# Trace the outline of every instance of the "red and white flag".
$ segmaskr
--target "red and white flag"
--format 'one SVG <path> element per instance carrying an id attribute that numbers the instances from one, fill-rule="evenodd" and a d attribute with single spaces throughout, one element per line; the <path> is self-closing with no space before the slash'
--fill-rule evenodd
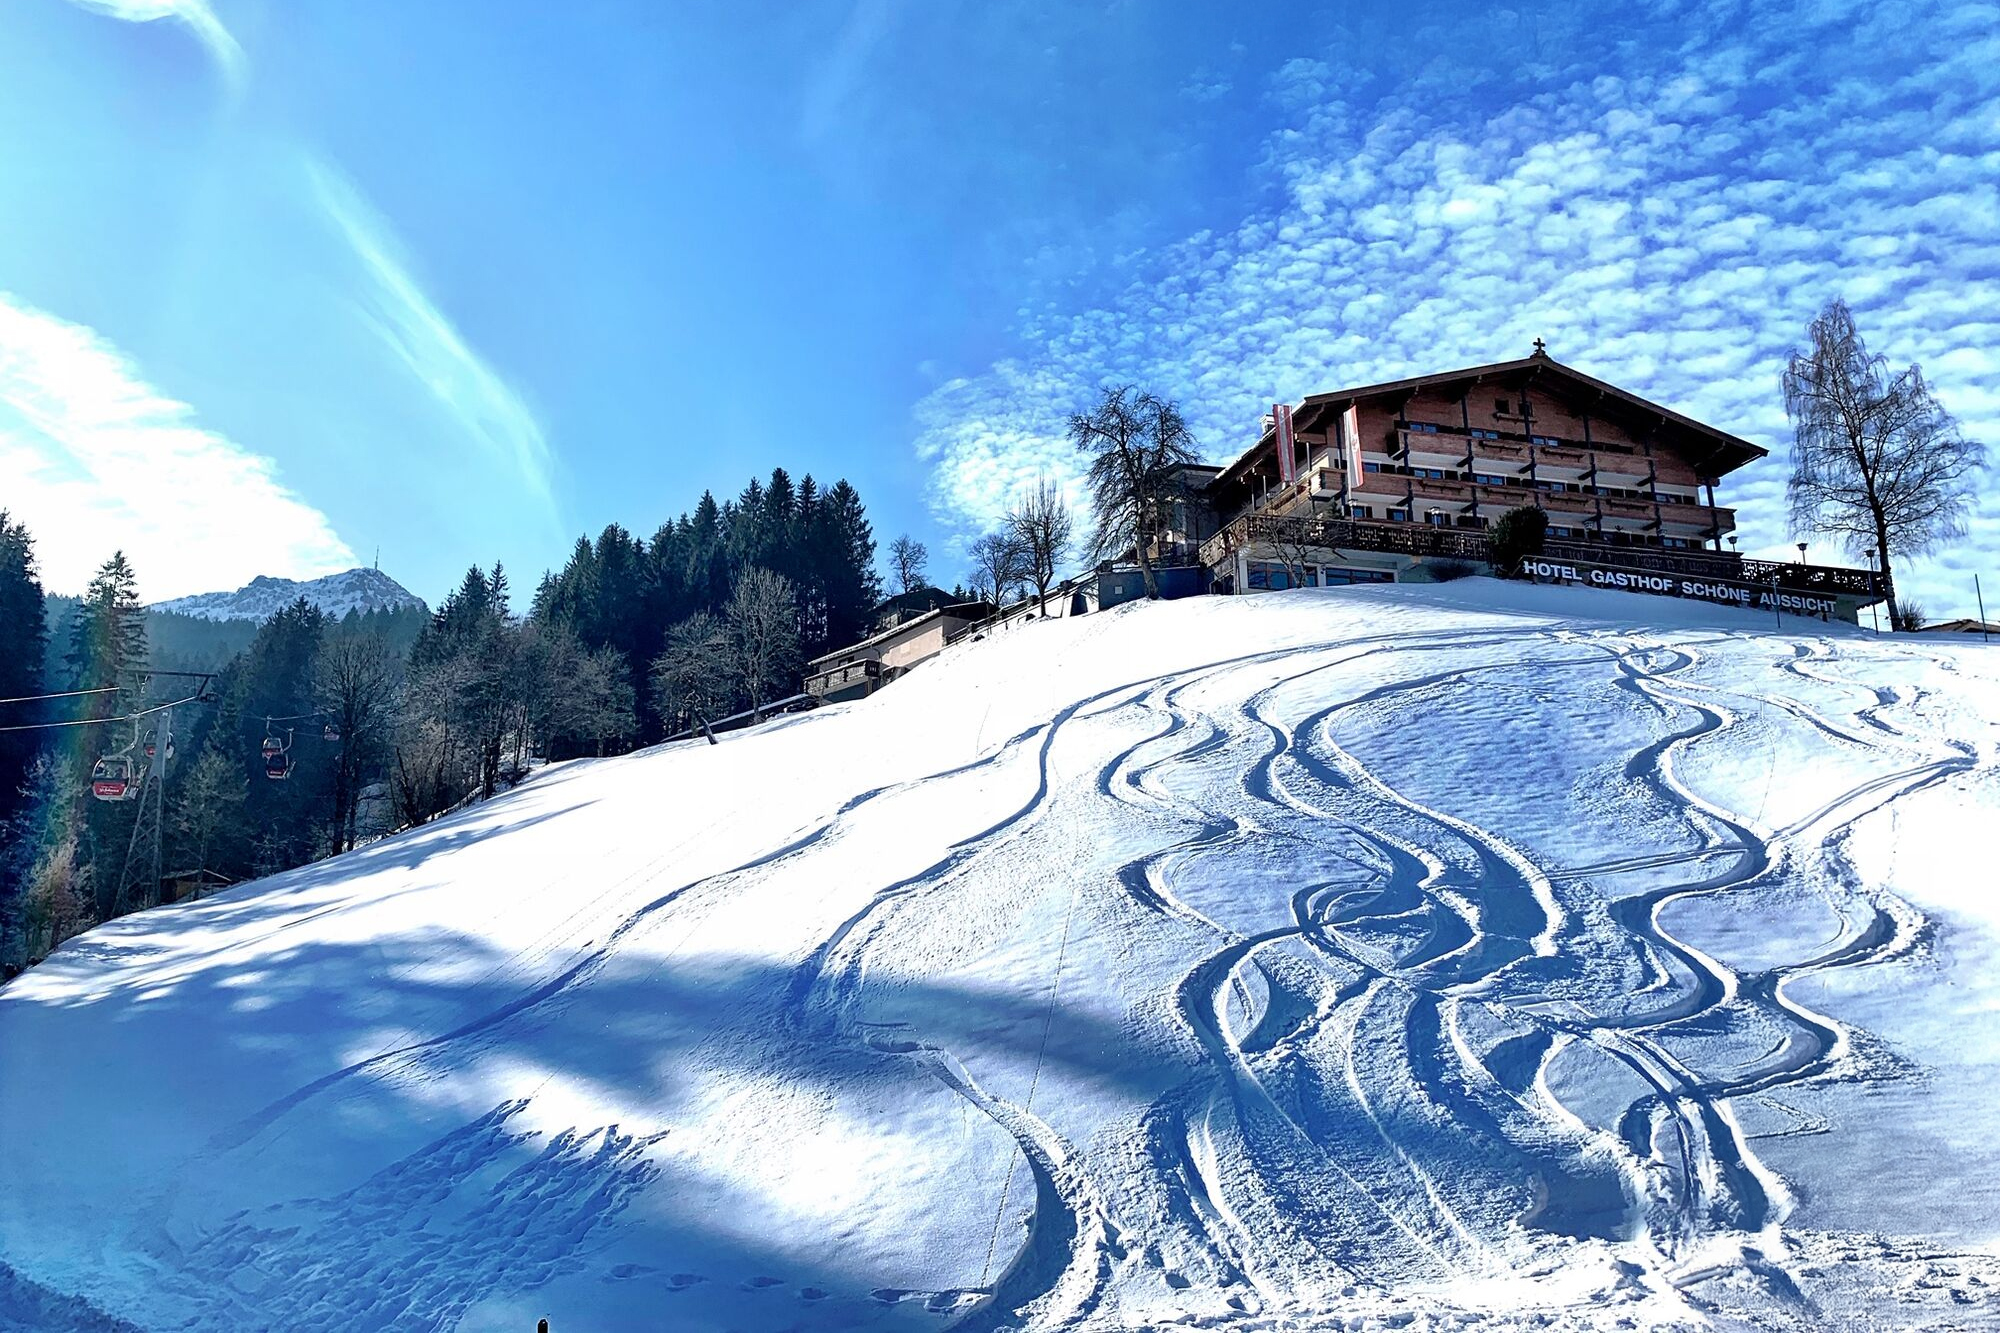
<path id="1" fill-rule="evenodd" d="M 1288 485 L 1296 479 L 1297 471 L 1291 408 L 1284 404 L 1275 404 L 1272 410 L 1281 484 Z"/>

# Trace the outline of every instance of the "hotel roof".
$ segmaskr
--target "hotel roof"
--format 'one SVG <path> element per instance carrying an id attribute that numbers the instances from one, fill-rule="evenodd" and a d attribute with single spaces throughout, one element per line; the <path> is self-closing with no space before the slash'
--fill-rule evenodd
<path id="1" fill-rule="evenodd" d="M 1627 419 L 1653 418 L 1656 425 L 1674 427 L 1690 442 L 1700 441 L 1707 449 L 1688 458 L 1700 475 L 1719 476 L 1767 455 L 1763 448 L 1560 363 L 1541 350 L 1538 342 L 1537 351 L 1525 358 L 1308 395 L 1293 414 L 1296 430 L 1309 430 L 1361 400 L 1402 395 L 1405 402 L 1423 390 L 1464 383 L 1468 389 L 1484 381 L 1531 387 L 1538 381 L 1564 384 L 1570 396 L 1590 395 L 1589 407 L 1607 403 Z M 1267 427 L 1254 444 L 1224 469 L 1219 482 L 1246 468 L 1260 454 L 1275 447 L 1275 432 Z"/>

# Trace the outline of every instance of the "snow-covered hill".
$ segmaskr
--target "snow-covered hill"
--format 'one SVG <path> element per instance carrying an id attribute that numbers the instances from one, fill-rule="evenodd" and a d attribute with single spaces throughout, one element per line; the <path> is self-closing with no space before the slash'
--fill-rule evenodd
<path id="1" fill-rule="evenodd" d="M 352 613 L 425 607 L 424 603 L 387 575 L 373 568 L 357 568 L 305 582 L 260 575 L 236 591 L 197 594 L 154 604 L 150 609 L 217 621 L 240 620 L 262 622 L 302 597 L 335 619 Z"/>
<path id="2" fill-rule="evenodd" d="M 1993 1328 L 2000 1319 L 2000 1147 L 1991 1102 L 2000 1050 L 2000 917 L 1989 845 L 2000 809 L 2000 653 L 1629 595 L 1471 581 L 1178 602 L 1027 625 L 954 650 L 878 696 L 724 738 L 547 770 L 512 795 L 339 859 L 95 930 L 0 993 L 0 1259 L 34 1282 L 150 1329 L 593 1329 Z"/>

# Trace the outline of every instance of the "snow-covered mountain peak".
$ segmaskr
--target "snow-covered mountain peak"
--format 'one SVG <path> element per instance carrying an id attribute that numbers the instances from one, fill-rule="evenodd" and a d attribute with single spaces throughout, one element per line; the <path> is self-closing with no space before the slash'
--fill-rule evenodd
<path id="1" fill-rule="evenodd" d="M 409 608 L 426 609 L 424 602 L 377 568 L 357 568 L 307 581 L 260 575 L 236 591 L 197 594 L 154 604 L 152 609 L 216 621 L 246 620 L 261 622 L 302 597 L 332 617 L 344 617 L 349 611 L 366 612 Z"/>

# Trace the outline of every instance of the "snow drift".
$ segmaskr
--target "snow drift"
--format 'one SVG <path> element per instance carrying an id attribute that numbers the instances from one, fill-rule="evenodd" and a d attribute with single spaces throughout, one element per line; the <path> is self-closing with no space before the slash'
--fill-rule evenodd
<path id="1" fill-rule="evenodd" d="M 956 648 L 879 696 L 724 738 L 547 770 L 505 798 L 326 863 L 97 929 L 0 993 L 0 1259 L 26 1281 L 147 1329 L 569 1329 L 1573 1327 L 1986 1327 L 2000 1320 L 2000 1153 L 1989 1102 L 2000 1042 L 1993 865 L 2000 655 L 1633 595 L 1467 582 L 1177 602 L 1023 626 Z"/>

